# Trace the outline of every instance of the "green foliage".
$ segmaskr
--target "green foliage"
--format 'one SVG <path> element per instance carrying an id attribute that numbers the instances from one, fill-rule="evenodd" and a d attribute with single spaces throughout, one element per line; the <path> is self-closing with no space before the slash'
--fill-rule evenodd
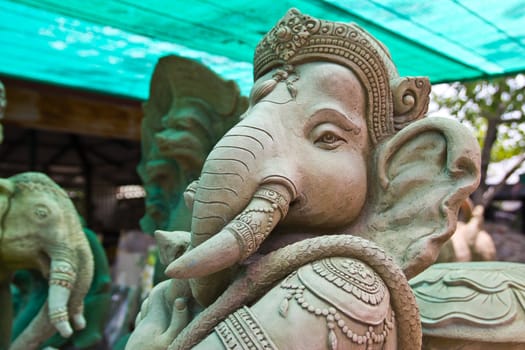
<path id="1" fill-rule="evenodd" d="M 481 182 L 479 187 L 472 196 L 474 203 L 485 206 L 489 204 L 497 191 L 504 185 L 507 178 L 520 166 L 519 162 L 525 161 L 525 75 L 519 74 L 515 76 L 495 78 L 487 80 L 450 84 L 447 91 L 442 94 L 433 94 L 433 101 L 442 109 L 446 110 L 464 124 L 470 127 L 480 144 L 481 150 Z M 500 183 L 492 188 L 486 183 L 489 162 L 498 162 L 517 155 L 522 155 L 516 165 L 505 173 Z"/>
<path id="2" fill-rule="evenodd" d="M 525 75 L 520 74 L 512 77 L 502 77 L 489 80 L 485 80 L 462 83 L 457 82 L 451 85 L 445 96 L 433 95 L 434 101 L 442 108 L 446 109 L 459 120 L 472 129 L 481 146 L 490 148 L 490 161 L 496 162 L 525 152 Z M 495 129 L 496 133 L 486 133 L 491 129 Z"/>

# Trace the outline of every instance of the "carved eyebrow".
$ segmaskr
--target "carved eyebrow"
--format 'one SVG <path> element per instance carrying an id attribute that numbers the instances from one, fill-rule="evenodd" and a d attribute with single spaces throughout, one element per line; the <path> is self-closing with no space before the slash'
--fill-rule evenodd
<path id="1" fill-rule="evenodd" d="M 310 116 L 309 121 L 315 121 L 314 119 L 320 118 L 321 116 L 327 114 L 335 117 L 331 120 L 338 125 L 342 129 L 346 131 L 353 131 L 355 135 L 359 134 L 361 132 L 361 128 L 354 123 L 347 115 L 335 109 L 331 108 L 322 108 L 317 110 Z"/>

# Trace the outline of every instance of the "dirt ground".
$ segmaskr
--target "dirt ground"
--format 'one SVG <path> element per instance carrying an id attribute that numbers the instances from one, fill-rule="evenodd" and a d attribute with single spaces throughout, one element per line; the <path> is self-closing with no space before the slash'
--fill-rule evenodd
<path id="1" fill-rule="evenodd" d="M 506 225 L 493 223 L 485 222 L 484 229 L 490 234 L 494 241 L 497 253 L 497 260 L 501 261 L 518 262 L 525 263 L 525 233 L 518 232 L 511 229 Z"/>

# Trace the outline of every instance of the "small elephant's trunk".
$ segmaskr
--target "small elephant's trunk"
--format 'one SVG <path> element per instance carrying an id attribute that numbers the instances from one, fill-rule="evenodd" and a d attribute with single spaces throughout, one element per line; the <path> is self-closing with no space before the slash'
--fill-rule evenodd
<path id="1" fill-rule="evenodd" d="M 270 182 L 262 185 L 258 188 L 250 202 L 242 212 L 229 223 L 217 234 L 170 264 L 165 273 L 173 278 L 199 278 L 228 268 L 244 260 L 254 253 L 279 222 L 286 216 L 290 203 L 296 196 L 296 189 L 286 178 L 278 178 L 279 182 Z"/>

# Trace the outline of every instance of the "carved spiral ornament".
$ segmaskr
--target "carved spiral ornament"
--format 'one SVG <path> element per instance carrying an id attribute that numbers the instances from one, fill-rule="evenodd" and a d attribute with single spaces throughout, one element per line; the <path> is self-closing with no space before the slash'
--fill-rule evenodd
<path id="1" fill-rule="evenodd" d="M 400 130 L 410 123 L 423 117 L 424 114 L 427 110 L 429 102 L 430 84 L 429 80 L 425 78 L 414 78 L 409 77 L 396 79 L 391 83 L 393 89 L 394 113 L 394 127 L 396 131 Z"/>

